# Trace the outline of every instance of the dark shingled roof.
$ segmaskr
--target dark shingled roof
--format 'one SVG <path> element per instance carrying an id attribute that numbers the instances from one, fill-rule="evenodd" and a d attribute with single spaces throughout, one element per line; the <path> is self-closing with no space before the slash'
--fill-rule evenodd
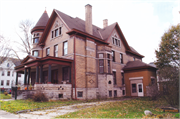
<path id="1" fill-rule="evenodd" d="M 125 66 L 123 69 L 123 70 L 130 69 L 138 68 L 145 67 L 155 68 L 155 69 L 157 68 L 153 66 L 145 63 L 141 61 L 137 60 L 138 61 L 129 61 Z"/>
<path id="2" fill-rule="evenodd" d="M 35 27 L 42 26 L 46 26 L 47 23 L 49 19 L 49 17 L 46 11 L 45 11 L 40 18 L 36 24 Z"/>

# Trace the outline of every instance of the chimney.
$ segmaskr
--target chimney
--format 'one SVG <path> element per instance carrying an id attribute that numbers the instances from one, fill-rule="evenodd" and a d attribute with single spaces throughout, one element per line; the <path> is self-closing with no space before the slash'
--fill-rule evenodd
<path id="1" fill-rule="evenodd" d="M 92 6 L 89 4 L 88 3 L 85 7 L 85 31 L 90 34 L 93 35 L 92 26 Z"/>
<path id="2" fill-rule="evenodd" d="M 107 27 L 108 25 L 108 21 L 109 20 L 105 19 L 103 21 L 103 28 Z"/>

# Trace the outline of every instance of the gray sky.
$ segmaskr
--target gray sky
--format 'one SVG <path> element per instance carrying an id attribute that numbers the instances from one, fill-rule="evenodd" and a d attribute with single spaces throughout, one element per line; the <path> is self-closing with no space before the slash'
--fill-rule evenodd
<path id="1" fill-rule="evenodd" d="M 19 40 L 19 38 L 15 32 L 19 32 L 18 26 L 20 21 L 24 20 L 29 19 L 34 22 L 35 25 L 41 16 L 46 8 L 49 16 L 50 16 L 54 8 L 64 13 L 73 17 L 78 17 L 84 20 L 85 18 L 85 4 L 91 4 L 92 6 L 93 24 L 99 27 L 103 28 L 103 19 L 108 19 L 108 25 L 112 24 L 117 21 L 129 45 L 135 49 L 141 54 L 145 56 L 143 59 L 144 62 L 148 63 L 156 60 L 155 54 L 155 50 L 158 49 L 159 44 L 162 36 L 164 32 L 168 30 L 171 25 L 177 25 L 180 21 L 180 17 L 179 13 L 180 9 L 180 0 L 0 0 L 0 34 L 11 39 L 15 40 Z"/>

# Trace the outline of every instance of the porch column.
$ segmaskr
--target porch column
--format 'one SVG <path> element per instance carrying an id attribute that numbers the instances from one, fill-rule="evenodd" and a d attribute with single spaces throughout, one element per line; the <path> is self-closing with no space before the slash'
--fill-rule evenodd
<path id="1" fill-rule="evenodd" d="M 48 84 L 52 83 L 51 82 L 51 64 L 49 64 L 48 71 Z"/>
<path id="2" fill-rule="evenodd" d="M 41 65 L 40 68 L 40 85 L 42 83 L 43 73 L 43 65 Z"/>
<path id="3" fill-rule="evenodd" d="M 39 82 L 39 66 L 36 66 L 36 82 L 34 83 L 38 84 Z"/>
<path id="4" fill-rule="evenodd" d="M 27 84 L 29 85 L 29 84 L 30 80 L 29 82 L 30 78 L 30 74 L 31 68 L 28 68 L 28 80 Z"/>
<path id="5" fill-rule="evenodd" d="M 16 72 L 16 85 L 18 85 L 18 72 Z"/>
<path id="6" fill-rule="evenodd" d="M 27 79 L 27 69 L 25 69 L 24 80 L 24 85 L 26 85 Z"/>

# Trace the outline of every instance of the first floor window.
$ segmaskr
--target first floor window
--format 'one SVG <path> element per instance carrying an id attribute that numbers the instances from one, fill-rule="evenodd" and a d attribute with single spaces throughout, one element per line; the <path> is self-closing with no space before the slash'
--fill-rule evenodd
<path id="1" fill-rule="evenodd" d="M 136 84 L 132 84 L 132 93 L 136 93 Z"/>
<path id="2" fill-rule="evenodd" d="M 67 55 L 68 51 L 68 42 L 66 41 L 64 42 L 63 43 L 63 55 Z"/>
<path id="3" fill-rule="evenodd" d="M 125 90 L 123 90 L 123 95 L 125 95 Z"/>
<path id="4" fill-rule="evenodd" d="M 113 71 L 113 77 L 114 85 L 116 85 L 116 72 Z"/>
<path id="5" fill-rule="evenodd" d="M 83 97 L 83 92 L 82 91 L 78 91 L 78 97 Z"/>
<path id="6" fill-rule="evenodd" d="M 1 80 L 1 86 L 5 85 L 4 84 L 4 80 Z"/>
<path id="7" fill-rule="evenodd" d="M 18 77 L 21 77 L 21 75 L 22 74 L 18 73 Z"/>
<path id="8" fill-rule="evenodd" d="M 117 90 L 114 90 L 114 97 L 117 97 Z"/>
<path id="9" fill-rule="evenodd" d="M 55 45 L 54 48 L 54 57 L 58 57 L 58 45 Z"/>
<path id="10" fill-rule="evenodd" d="M 124 81 L 124 73 L 121 73 L 122 79 L 122 85 L 125 84 Z"/>
<path id="11" fill-rule="evenodd" d="M 151 78 L 151 84 L 155 84 L 155 79 L 153 78 Z"/>
<path id="12" fill-rule="evenodd" d="M 63 81 L 70 82 L 71 82 L 70 77 L 70 67 L 63 67 Z"/>
<path id="13" fill-rule="evenodd" d="M 104 60 L 103 59 L 99 59 L 99 73 L 104 73 Z"/>
<path id="14" fill-rule="evenodd" d="M 8 79 L 6 85 L 9 86 L 10 82 Z"/>
<path id="15" fill-rule="evenodd" d="M 109 97 L 112 97 L 112 91 L 110 89 L 109 93 Z"/>

